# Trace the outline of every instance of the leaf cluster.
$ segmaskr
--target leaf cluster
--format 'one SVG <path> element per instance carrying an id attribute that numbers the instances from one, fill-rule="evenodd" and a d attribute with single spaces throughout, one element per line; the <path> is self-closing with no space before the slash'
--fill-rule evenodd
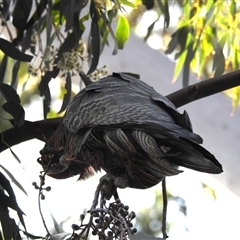
<path id="1" fill-rule="evenodd" d="M 160 16 L 164 16 L 164 23 L 160 34 L 162 39 L 168 43 L 164 52 L 166 55 L 172 54 L 176 63 L 175 70 L 173 76 L 173 81 L 176 81 L 182 72 L 182 81 L 183 87 L 189 86 L 189 74 L 191 70 L 200 78 L 207 78 L 216 77 L 228 72 L 239 69 L 240 61 L 240 19 L 240 8 L 236 0 L 224 1 L 199 1 L 195 0 L 179 1 L 164 1 L 158 0 L 156 1 L 143 1 L 147 9 L 158 13 L 158 18 L 149 26 L 148 31 L 144 39 L 146 40 L 153 34 L 159 35 L 159 32 L 155 28 L 156 23 L 160 20 Z M 171 13 L 173 5 L 178 5 L 182 13 L 179 19 L 178 24 L 169 30 L 167 29 L 171 21 Z M 239 104 L 240 98 L 239 88 L 228 91 L 228 95 L 232 98 L 232 102 L 234 109 Z M 170 36 L 170 41 L 166 38 Z"/>
<path id="2" fill-rule="evenodd" d="M 51 100 L 51 94 L 49 86 L 49 82 L 53 79 L 65 79 L 65 93 L 63 97 L 62 105 L 58 112 L 59 113 L 63 112 L 69 103 L 72 91 L 72 77 L 77 76 L 84 81 L 89 81 L 89 76 L 97 69 L 100 55 L 106 45 L 109 45 L 109 36 L 114 40 L 113 54 L 117 54 L 118 49 L 123 49 L 125 43 L 128 39 L 130 34 L 130 30 L 128 22 L 123 13 L 122 4 L 135 6 L 128 1 L 104 1 L 88 0 L 80 1 L 76 0 L 72 1 L 57 0 L 53 1 L 42 0 L 34 1 L 24 0 L 22 1 L 2 1 L 0 8 L 2 24 L 2 29 L 6 34 L 0 38 L 0 48 L 3 53 L 0 69 L 0 90 L 6 101 L 3 106 L 3 109 L 14 117 L 15 122 L 14 126 L 22 126 L 24 119 L 24 110 L 21 105 L 20 99 L 16 90 L 20 87 L 19 78 L 19 74 L 21 70 L 22 62 L 28 62 L 27 72 L 25 72 L 25 76 L 33 76 L 37 77 L 36 83 L 38 86 L 39 94 L 43 99 L 43 105 L 44 117 L 46 118 L 50 110 Z M 87 33 L 85 25 L 90 23 L 90 30 L 87 43 L 83 41 L 83 34 Z M 4 74 L 11 64 L 13 65 L 10 78 Z M 117 26 L 113 29 L 112 22 L 117 19 Z M 86 75 L 83 71 L 85 64 L 88 68 Z M 15 37 L 13 33 L 13 28 L 17 32 Z"/>

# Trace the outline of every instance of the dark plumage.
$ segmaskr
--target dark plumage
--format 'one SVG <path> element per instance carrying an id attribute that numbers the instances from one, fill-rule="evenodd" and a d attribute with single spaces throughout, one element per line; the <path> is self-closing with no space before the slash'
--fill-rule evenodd
<path id="1" fill-rule="evenodd" d="M 39 161 L 50 176 L 61 179 L 70 177 L 79 174 L 79 179 L 83 179 L 102 169 L 113 176 L 116 187 L 148 188 L 160 182 L 166 176 L 179 174 L 178 165 L 203 172 L 216 174 L 222 172 L 221 165 L 210 152 L 199 145 L 202 141 L 200 136 L 192 132 L 191 122 L 186 112 L 180 114 L 171 102 L 145 83 L 128 75 L 115 73 L 88 86 L 75 96 L 69 106 L 58 128 L 40 152 L 42 156 Z"/>

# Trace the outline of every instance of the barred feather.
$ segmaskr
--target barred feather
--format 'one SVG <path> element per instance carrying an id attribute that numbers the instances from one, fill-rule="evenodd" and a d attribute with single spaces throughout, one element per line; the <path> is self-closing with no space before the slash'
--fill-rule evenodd
<path id="1" fill-rule="evenodd" d="M 79 179 L 84 179 L 101 169 L 113 175 L 116 179 L 115 184 L 119 183 L 119 187 L 148 188 L 160 182 L 164 177 L 179 174 L 178 165 L 199 171 L 217 174 L 222 172 L 221 165 L 212 154 L 198 144 L 202 143 L 201 137 L 193 132 L 191 122 L 187 113 L 180 114 L 171 102 L 142 81 L 127 75 L 116 73 L 88 86 L 75 96 L 69 106 L 64 116 L 61 124 L 42 150 L 40 162 L 49 175 L 56 178 L 65 178 L 80 174 Z"/>

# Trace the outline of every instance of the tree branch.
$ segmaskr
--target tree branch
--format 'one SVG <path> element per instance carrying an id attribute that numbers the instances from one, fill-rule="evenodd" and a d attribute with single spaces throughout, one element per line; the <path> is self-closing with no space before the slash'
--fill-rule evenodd
<path id="1" fill-rule="evenodd" d="M 240 85 L 240 70 L 239 70 L 217 77 L 206 80 L 189 86 L 166 96 L 177 108 L 202 98 L 207 97 L 212 95 L 223 91 Z M 0 152 L 4 151 L 7 148 L 28 140 L 36 138 L 42 141 L 46 141 L 53 133 L 56 129 L 61 119 L 62 118 L 56 118 L 54 119 L 47 119 L 40 121 L 33 122 L 27 121 L 19 128 L 12 128 L 3 132 L 1 135 L 0 146 Z"/>
<path id="2" fill-rule="evenodd" d="M 240 85 L 240 70 L 238 70 L 233 72 L 229 73 L 197 83 L 189 86 L 185 88 L 179 90 L 173 93 L 166 96 L 177 108 L 187 104 L 193 101 L 210 96 L 223 91 Z"/>
<path id="3" fill-rule="evenodd" d="M 22 126 L 18 128 L 16 127 L 11 128 L 1 133 L 0 146 L 0 152 L 4 151 L 6 149 L 22 142 L 24 142 L 35 138 L 45 142 L 53 134 L 57 127 L 59 123 L 61 118 L 56 118 L 52 119 L 48 119 L 34 122 L 27 121 L 26 120 Z"/>

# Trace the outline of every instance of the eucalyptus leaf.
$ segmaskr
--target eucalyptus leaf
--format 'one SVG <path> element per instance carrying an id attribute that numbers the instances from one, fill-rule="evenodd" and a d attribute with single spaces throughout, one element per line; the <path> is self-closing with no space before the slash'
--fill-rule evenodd
<path id="1" fill-rule="evenodd" d="M 40 94 L 40 96 L 43 96 L 47 90 L 48 86 L 48 83 L 52 80 L 50 79 L 55 79 L 57 76 L 59 72 L 59 69 L 55 67 L 52 71 L 47 71 L 43 77 L 42 78 L 38 88 L 39 88 Z"/>
<path id="2" fill-rule="evenodd" d="M 8 56 L 16 60 L 22 61 L 25 62 L 29 62 L 31 61 L 33 57 L 31 55 L 25 54 L 20 51 L 10 42 L 2 38 L 0 38 L 0 50 L 1 50 Z"/>
<path id="3" fill-rule="evenodd" d="M 16 104 L 20 104 L 20 98 L 15 89 L 11 86 L 7 84 L 3 84 L 5 83 L 1 84 L 0 85 L 0 91 L 3 95 L 6 101 L 8 102 L 12 102 Z"/>
<path id="4" fill-rule="evenodd" d="M 4 191 L 0 190 L 0 220 L 3 233 L 4 240 L 5 239 L 12 239 L 11 219 L 10 218 L 7 204 L 6 199 L 6 194 L 5 196 Z M 0 185 L 1 183 L 1 178 L 0 180 Z"/>
<path id="5" fill-rule="evenodd" d="M 44 99 L 43 100 L 43 111 L 44 119 L 48 118 L 47 117 L 47 113 L 48 114 L 50 110 L 51 96 L 49 87 L 47 84 L 47 87 L 43 95 Z"/>
<path id="6" fill-rule="evenodd" d="M 90 15 L 92 19 L 91 26 L 90 38 L 91 48 L 90 55 L 91 53 L 91 62 L 90 67 L 88 71 L 87 75 L 91 74 L 92 72 L 96 70 L 99 61 L 100 53 L 100 38 L 98 22 L 98 17 L 94 1 L 91 1 L 90 8 Z"/>
<path id="7" fill-rule="evenodd" d="M 142 4 L 145 6 L 147 10 L 150 10 L 154 8 L 154 0 L 142 0 Z"/>
<path id="8" fill-rule="evenodd" d="M 70 101 L 71 95 L 71 85 L 72 81 L 71 80 L 71 76 L 69 72 L 66 77 L 66 81 L 65 85 L 66 93 L 64 95 L 62 104 L 61 108 L 58 113 L 60 113 L 64 111 L 67 107 Z"/>
<path id="9" fill-rule="evenodd" d="M 8 61 L 8 57 L 9 56 L 5 55 L 4 56 L 2 59 L 0 66 L 0 83 L 4 82 L 5 75 Z"/>
<path id="10" fill-rule="evenodd" d="M 116 30 L 116 34 L 115 34 L 118 46 L 119 49 L 123 49 L 124 45 L 127 41 L 130 35 L 130 27 L 128 21 L 126 17 L 122 15 L 119 15 L 118 22 Z"/>
<path id="11" fill-rule="evenodd" d="M 2 108 L 7 112 L 13 116 L 14 120 L 14 126 L 20 127 L 21 126 L 24 124 L 25 112 L 23 108 L 20 104 L 15 103 L 11 101 L 9 102 L 7 102 L 2 105 Z"/>
<path id="12" fill-rule="evenodd" d="M 216 40 L 215 42 L 214 47 L 215 55 L 214 53 L 213 64 L 213 69 L 212 69 L 214 73 L 214 77 L 217 76 L 219 76 L 223 74 L 225 70 L 225 57 L 223 53 L 222 47 L 220 45 Z"/>
<path id="13" fill-rule="evenodd" d="M 34 13 L 28 21 L 26 25 L 26 29 L 27 29 L 31 27 L 37 22 L 38 22 L 38 21 L 42 15 L 42 14 L 44 11 L 48 2 L 48 0 L 41 0 L 38 4 L 36 9 Z"/>

